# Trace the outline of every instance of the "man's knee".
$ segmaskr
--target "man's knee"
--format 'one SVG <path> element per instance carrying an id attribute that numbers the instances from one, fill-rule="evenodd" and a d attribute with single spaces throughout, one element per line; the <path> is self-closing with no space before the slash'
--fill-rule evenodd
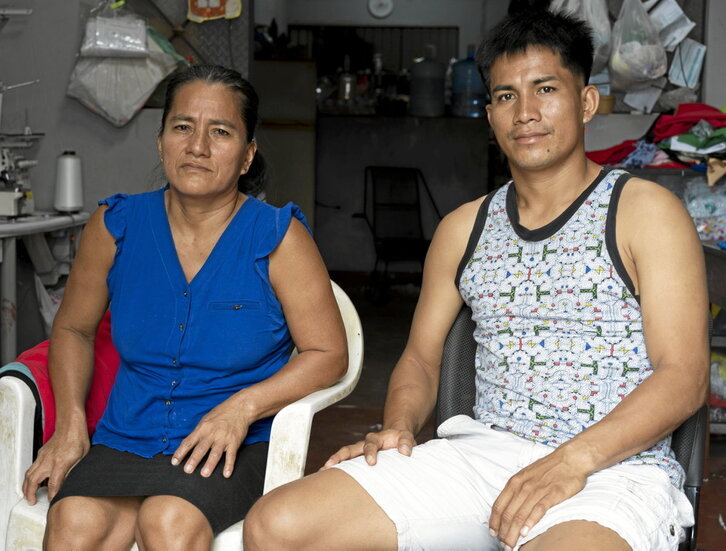
<path id="1" fill-rule="evenodd" d="M 243 527 L 244 537 L 244 549 L 254 551 L 258 550 L 295 548 L 295 542 L 302 536 L 304 525 L 303 515 L 296 505 L 297 500 L 285 498 L 286 490 L 275 491 L 260 498 L 246 516 Z"/>

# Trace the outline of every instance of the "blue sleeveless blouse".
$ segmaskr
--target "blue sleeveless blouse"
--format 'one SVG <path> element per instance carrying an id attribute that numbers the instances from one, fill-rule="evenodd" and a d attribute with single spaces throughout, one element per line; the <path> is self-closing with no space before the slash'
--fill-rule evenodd
<path id="1" fill-rule="evenodd" d="M 238 391 L 274 375 L 287 361 L 293 344 L 282 310 L 269 281 L 269 256 L 285 236 L 293 215 L 305 225 L 305 220 L 299 208 L 291 203 L 280 209 L 248 197 L 221 236 L 204 264 L 191 282 L 187 282 L 177 255 L 164 204 L 164 188 L 156 191 L 134 195 L 117 194 L 99 202 L 108 206 L 104 220 L 117 245 L 116 255 L 107 279 L 110 301 L 112 337 L 121 359 L 117 377 L 105 411 L 92 442 L 147 457 L 160 453 L 171 455 L 206 413 Z M 272 421 L 271 416 L 251 424 L 244 444 L 268 440 Z"/>

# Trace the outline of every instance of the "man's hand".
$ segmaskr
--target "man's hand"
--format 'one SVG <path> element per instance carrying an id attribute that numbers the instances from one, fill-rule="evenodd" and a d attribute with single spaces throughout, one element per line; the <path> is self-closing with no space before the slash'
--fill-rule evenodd
<path id="1" fill-rule="evenodd" d="M 51 501 L 55 496 L 70 469 L 89 452 L 90 446 L 88 434 L 85 429 L 70 435 L 62 435 L 56 432 L 39 451 L 35 461 L 26 472 L 22 488 L 23 493 L 28 502 L 33 506 L 37 501 L 37 492 L 40 485 L 43 481 L 48 480 L 48 497 Z"/>
<path id="2" fill-rule="evenodd" d="M 570 460 L 559 449 L 526 467 L 510 478 L 493 505 L 489 523 L 492 536 L 497 538 L 512 549 L 519 538 L 525 536 L 544 515 L 548 509 L 575 495 L 584 488 L 588 473 L 583 470 L 581 462 Z"/>
<path id="3" fill-rule="evenodd" d="M 352 445 L 345 446 L 332 455 L 320 470 L 325 470 L 341 462 L 361 455 L 365 455 L 366 462 L 370 465 L 376 465 L 378 451 L 395 448 L 403 455 L 410 456 L 413 448 L 416 444 L 414 436 L 410 431 L 391 429 L 387 429 L 380 432 L 374 433 L 368 433 L 364 441 L 360 441 Z"/>
<path id="4" fill-rule="evenodd" d="M 232 397 L 219 404 L 203 417 L 193 431 L 181 443 L 174 453 L 171 460 L 173 465 L 179 465 L 186 456 L 191 453 L 184 466 L 184 471 L 190 475 L 208 452 L 208 457 L 201 471 L 201 476 L 207 477 L 211 475 L 221 458 L 225 453 L 223 476 L 228 479 L 232 474 L 234 467 L 237 453 L 247 433 L 249 425 L 236 400 Z"/>

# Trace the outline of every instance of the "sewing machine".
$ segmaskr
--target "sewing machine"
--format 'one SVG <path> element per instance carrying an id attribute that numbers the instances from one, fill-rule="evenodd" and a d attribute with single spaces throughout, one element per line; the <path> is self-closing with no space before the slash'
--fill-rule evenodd
<path id="1" fill-rule="evenodd" d="M 16 150 L 31 147 L 43 134 L 33 134 L 27 125 L 23 134 L 8 134 L 0 133 L 0 216 L 12 217 L 34 213 L 33 195 L 30 184 L 29 169 L 37 164 L 37 160 L 28 159 L 21 153 Z M 12 85 L 6 85 L 0 80 L 0 124 L 2 121 L 2 98 L 5 91 L 33 84 L 40 81 L 36 80 Z"/>
<path id="2" fill-rule="evenodd" d="M 15 216 L 27 214 L 31 214 L 34 210 L 33 194 L 30 185 L 28 169 L 37 165 L 37 160 L 26 159 L 23 155 L 15 153 L 11 147 L 0 147 L 0 216 Z"/>

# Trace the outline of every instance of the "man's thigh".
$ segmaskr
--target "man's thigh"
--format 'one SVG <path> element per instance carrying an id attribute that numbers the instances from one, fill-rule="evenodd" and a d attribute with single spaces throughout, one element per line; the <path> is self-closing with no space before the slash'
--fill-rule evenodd
<path id="1" fill-rule="evenodd" d="M 550 551 L 554 549 L 560 551 L 577 550 L 600 551 L 631 551 L 631 546 L 614 531 L 595 522 L 575 520 L 561 523 L 553 527 L 520 548 L 521 551 Z"/>
<path id="2" fill-rule="evenodd" d="M 591 536 L 598 536 L 592 541 L 608 541 L 615 535 L 613 543 L 601 549 L 632 549 L 636 551 L 661 551 L 676 550 L 684 527 L 693 524 L 693 511 L 684 494 L 673 487 L 664 471 L 655 466 L 645 465 L 615 465 L 591 475 L 582 491 L 550 509 L 532 529 L 527 537 L 520 540 L 521 550 L 526 551 L 545 549 L 580 549 L 578 542 Z M 577 529 L 573 531 L 566 530 L 568 526 Z"/>
<path id="3" fill-rule="evenodd" d="M 488 523 L 492 504 L 508 479 L 524 463 L 530 443 L 511 438 L 507 433 L 498 432 L 465 416 L 446 421 L 438 430 L 445 438 L 432 440 L 413 449 L 411 456 L 404 456 L 394 449 L 379 453 L 376 466 L 369 466 L 362 457 L 347 461 L 335 467 L 351 475 L 395 524 L 399 549 L 497 549 L 497 540 L 490 537 Z M 490 459 L 482 450 L 493 451 Z"/>

